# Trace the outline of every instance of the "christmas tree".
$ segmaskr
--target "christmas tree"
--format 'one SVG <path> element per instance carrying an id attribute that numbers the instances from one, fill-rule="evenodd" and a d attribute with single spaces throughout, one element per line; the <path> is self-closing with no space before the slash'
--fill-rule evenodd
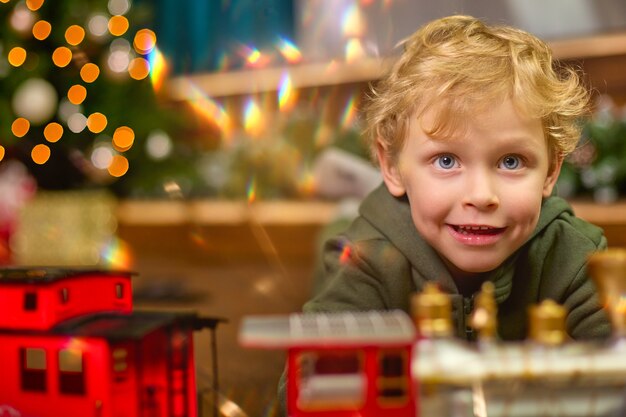
<path id="1" fill-rule="evenodd" d="M 184 113 L 171 111 L 159 92 L 167 71 L 165 61 L 157 46 L 155 33 L 149 27 L 152 17 L 151 4 L 132 4 L 127 0 L 0 0 L 0 159 L 5 161 L 17 159 L 26 165 L 41 189 L 67 189 L 105 187 L 122 196 L 158 196 L 166 193 L 163 184 L 174 182 L 192 188 L 198 176 L 193 162 L 196 152 L 191 143 L 178 140 L 186 122 Z"/>

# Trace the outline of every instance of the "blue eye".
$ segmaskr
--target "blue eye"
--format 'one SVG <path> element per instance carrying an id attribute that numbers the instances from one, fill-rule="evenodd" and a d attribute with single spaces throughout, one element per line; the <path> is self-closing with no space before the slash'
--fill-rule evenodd
<path id="1" fill-rule="evenodd" d="M 500 167 L 507 170 L 514 170 L 520 168 L 520 167 L 522 163 L 520 157 L 513 155 L 507 155 L 502 159 L 500 163 Z"/>
<path id="2" fill-rule="evenodd" d="M 455 157 L 454 157 L 450 155 L 442 155 L 438 157 L 437 156 L 436 162 L 438 166 L 439 167 L 447 170 L 455 167 L 457 164 Z"/>

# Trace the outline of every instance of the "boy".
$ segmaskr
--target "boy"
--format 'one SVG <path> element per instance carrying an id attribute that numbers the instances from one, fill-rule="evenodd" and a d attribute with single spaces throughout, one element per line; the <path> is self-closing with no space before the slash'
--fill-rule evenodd
<path id="1" fill-rule="evenodd" d="M 404 52 L 387 76 L 374 87 L 365 114 L 372 152 L 380 167 L 384 183 L 363 201 L 358 216 L 345 232 L 326 242 L 323 255 L 324 287 L 302 308 L 307 312 L 408 308 L 411 294 L 421 290 L 427 281 L 434 281 L 451 296 L 457 335 L 471 340 L 475 336 L 465 320 L 472 308 L 472 297 L 484 281 L 493 281 L 498 309 L 498 336 L 504 340 L 518 340 L 527 337 L 527 307 L 549 297 L 568 309 L 567 330 L 572 338 L 600 338 L 610 334 L 610 327 L 585 268 L 587 255 L 607 246 L 602 230 L 575 217 L 565 200 L 551 195 L 565 156 L 575 148 L 580 135 L 578 120 L 585 112 L 589 97 L 574 71 L 567 69 L 556 70 L 548 47 L 542 41 L 521 30 L 503 26 L 489 26 L 470 16 L 451 16 L 428 23 L 405 41 Z"/>

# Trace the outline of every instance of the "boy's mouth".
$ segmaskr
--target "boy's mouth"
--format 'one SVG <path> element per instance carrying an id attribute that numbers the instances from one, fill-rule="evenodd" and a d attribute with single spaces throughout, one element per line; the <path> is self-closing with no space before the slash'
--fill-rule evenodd
<path id="1" fill-rule="evenodd" d="M 484 225 L 450 225 L 456 232 L 466 236 L 479 235 L 488 236 L 497 235 L 503 232 L 506 229 L 503 227 L 496 227 Z"/>

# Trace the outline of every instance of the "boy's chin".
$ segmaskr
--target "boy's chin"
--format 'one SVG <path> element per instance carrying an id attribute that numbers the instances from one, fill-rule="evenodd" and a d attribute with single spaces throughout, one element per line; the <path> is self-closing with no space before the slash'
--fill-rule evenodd
<path id="1" fill-rule="evenodd" d="M 476 260 L 472 260 L 471 262 L 462 262 L 458 261 L 454 263 L 448 260 L 447 265 L 453 276 L 460 277 L 469 277 L 490 272 L 496 269 L 502 265 L 503 261 L 501 262 L 495 260 L 491 262 L 476 262 Z"/>

